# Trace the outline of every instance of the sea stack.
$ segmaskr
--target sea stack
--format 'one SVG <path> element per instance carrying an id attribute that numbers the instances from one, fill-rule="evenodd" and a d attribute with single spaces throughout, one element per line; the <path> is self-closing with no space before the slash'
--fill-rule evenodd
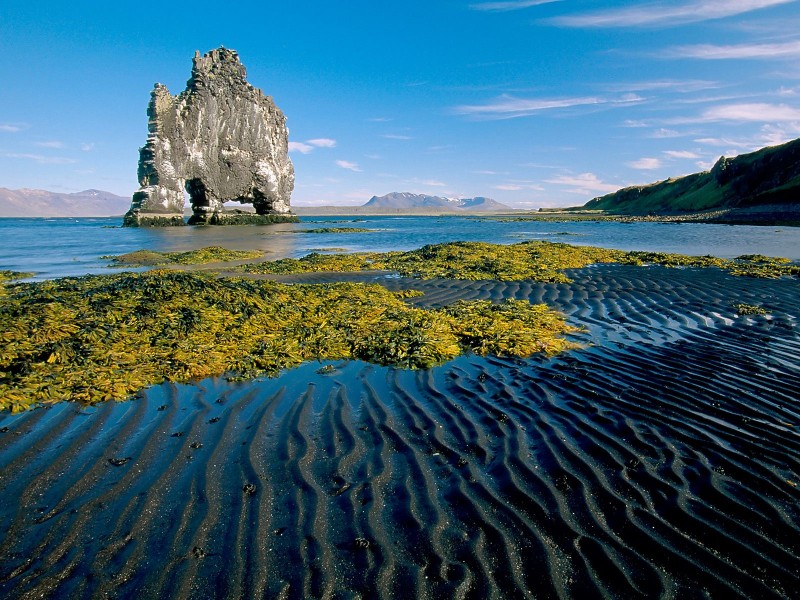
<path id="1" fill-rule="evenodd" d="M 149 118 L 147 143 L 140 150 L 138 173 L 140 188 L 132 197 L 131 207 L 124 219 L 125 226 L 184 225 L 185 189 L 191 202 L 192 214 L 188 224 L 221 224 L 241 221 L 241 210 L 227 215 L 223 209 L 224 202 L 232 201 L 254 205 L 256 215 L 249 215 L 248 221 L 274 222 L 295 219 L 290 210 L 290 198 L 294 185 L 294 169 L 288 154 L 288 131 L 284 114 L 269 97 L 246 81 L 246 71 L 236 51 L 221 47 L 202 55 L 195 53 L 191 76 L 184 91 L 173 97 L 165 86 L 157 83 L 152 91 L 147 113 Z"/>

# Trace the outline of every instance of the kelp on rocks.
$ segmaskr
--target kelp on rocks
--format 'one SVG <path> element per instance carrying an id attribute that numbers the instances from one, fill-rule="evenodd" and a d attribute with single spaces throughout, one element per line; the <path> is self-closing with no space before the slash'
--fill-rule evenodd
<path id="1" fill-rule="evenodd" d="M 5 283 L 33 276 L 33 273 L 25 272 L 20 272 L 8 270 L 0 270 L 0 300 L 7 294 Z"/>
<path id="2" fill-rule="evenodd" d="M 297 233 L 326 234 L 335 233 L 339 234 L 360 233 L 368 233 L 377 231 L 373 229 L 354 227 L 321 227 L 319 228 L 296 230 L 292 232 Z"/>
<path id="3" fill-rule="evenodd" d="M 392 293 L 382 286 L 347 283 L 319 285 L 291 285 L 237 278 L 219 278 L 203 273 L 155 269 L 148 272 L 69 278 L 30 284 L 0 284 L 5 295 L 0 297 L 0 408 L 21 411 L 36 404 L 70 400 L 86 403 L 127 398 L 145 387 L 165 380 L 183 382 L 210 376 L 250 377 L 269 375 L 308 360 L 360 359 L 382 364 L 414 368 L 431 367 L 467 351 L 525 357 L 535 352 L 554 353 L 573 346 L 563 336 L 576 331 L 548 307 L 513 300 L 497 306 L 487 302 L 462 302 L 446 308 L 429 310 L 412 307 L 402 300 L 419 292 Z"/>
<path id="4" fill-rule="evenodd" d="M 583 267 L 594 263 L 614 261 L 615 251 L 606 249 L 538 241 L 504 245 L 479 242 L 458 242 L 430 245 L 409 252 L 389 252 L 377 258 L 375 262 L 384 268 L 394 270 L 404 275 L 426 279 L 439 278 L 477 280 L 513 280 L 530 279 L 538 281 L 567 283 L 571 280 L 561 271 L 566 269 Z"/>
<path id="5" fill-rule="evenodd" d="M 9 270 L 0 270 L 0 283 L 3 283 L 33 276 L 35 274 L 28 272 L 20 272 Z"/>
<path id="6" fill-rule="evenodd" d="M 322 254 L 318 252 L 313 252 L 298 259 L 288 258 L 265 262 L 255 263 L 240 266 L 235 270 L 250 274 L 284 274 L 318 272 L 348 272 L 368 270 L 377 267 L 373 266 L 373 259 L 379 256 L 375 254 L 364 254 L 360 253 L 346 254 Z"/>
<path id="7" fill-rule="evenodd" d="M 240 267 L 241 271 L 248 273 L 295 273 L 329 271 L 353 271 L 379 269 L 396 271 L 402 275 L 424 279 L 439 278 L 470 280 L 529 280 L 564 283 L 571 282 L 563 270 L 579 268 L 598 263 L 617 263 L 641 266 L 651 264 L 673 267 L 722 268 L 735 275 L 772 278 L 787 275 L 800 275 L 800 266 L 792 264 L 787 259 L 750 255 L 741 256 L 731 260 L 708 256 L 691 256 L 673 253 L 618 250 L 543 241 L 528 241 L 510 245 L 504 245 L 481 242 L 457 242 L 427 245 L 419 249 L 403 252 L 319 255 L 310 254 L 302 258 L 250 264 Z"/>
<path id="8" fill-rule="evenodd" d="M 117 256 L 103 256 L 102 258 L 110 259 L 115 267 L 160 266 L 165 266 L 173 264 L 184 265 L 193 265 L 262 258 L 265 252 L 257 250 L 247 250 L 243 251 L 231 250 L 218 246 L 210 246 L 195 250 L 182 252 L 158 252 L 144 249 Z"/>

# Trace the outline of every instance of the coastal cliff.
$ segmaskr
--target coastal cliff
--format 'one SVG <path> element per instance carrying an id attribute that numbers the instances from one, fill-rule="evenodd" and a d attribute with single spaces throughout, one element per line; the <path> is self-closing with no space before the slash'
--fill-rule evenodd
<path id="1" fill-rule="evenodd" d="M 711 170 L 641 186 L 631 186 L 590 201 L 581 208 L 625 215 L 665 215 L 704 211 L 724 211 L 716 220 L 725 221 L 754 220 L 775 221 L 800 221 L 800 139 L 778 146 L 770 147 L 732 158 L 721 157 Z"/>

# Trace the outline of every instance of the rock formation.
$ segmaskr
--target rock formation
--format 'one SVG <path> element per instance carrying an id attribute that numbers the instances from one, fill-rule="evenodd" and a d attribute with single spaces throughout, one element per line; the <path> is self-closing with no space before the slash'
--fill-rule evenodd
<path id="1" fill-rule="evenodd" d="M 185 199 L 184 190 L 188 192 L 193 213 L 189 224 L 225 223 L 224 202 L 232 201 L 253 205 L 257 214 L 270 221 L 291 219 L 290 198 L 294 185 L 294 169 L 288 154 L 288 133 L 285 116 L 272 99 L 246 81 L 246 71 L 235 51 L 221 47 L 202 56 L 196 51 L 191 75 L 185 91 L 173 97 L 163 84 L 155 84 L 147 111 L 149 135 L 145 146 L 140 149 L 138 176 L 141 188 L 133 195 L 130 209 L 125 218 L 125 225 L 182 225 Z"/>

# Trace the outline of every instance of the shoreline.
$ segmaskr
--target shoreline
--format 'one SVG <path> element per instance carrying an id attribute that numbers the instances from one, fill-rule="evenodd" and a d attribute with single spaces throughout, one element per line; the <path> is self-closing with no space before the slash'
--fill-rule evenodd
<path id="1" fill-rule="evenodd" d="M 712 270 L 602 265 L 569 271 L 572 283 L 380 279 L 386 288 L 424 291 L 413 303 L 435 307 L 459 300 L 514 299 L 545 303 L 566 313 L 569 324 L 585 326 L 584 347 L 553 358 L 507 359 L 464 356 L 431 370 L 409 371 L 351 361 L 307 363 L 274 379 L 237 383 L 211 378 L 192 385 L 165 384 L 147 389 L 139 400 L 84 408 L 65 403 L 16 415 L 0 413 L 0 481 L 7 502 L 2 503 L 0 592 L 7 595 L 61 594 L 186 595 L 307 596 L 362 593 L 373 597 L 485 595 L 649 597 L 707 594 L 731 597 L 787 597 L 800 583 L 795 567 L 800 551 L 800 408 L 792 390 L 800 389 L 800 309 L 794 280 L 751 280 Z M 737 317 L 734 302 L 764 305 L 769 316 Z M 324 283 L 336 276 L 314 273 L 304 276 Z"/>
<path id="2" fill-rule="evenodd" d="M 186 383 L 214 375 L 236 380 L 275 375 L 309 360 L 355 360 L 414 369 L 432 368 L 464 353 L 526 358 L 535 354 L 554 355 L 576 347 L 569 337 L 577 332 L 549 302 L 513 299 L 461 299 L 431 308 L 412 299 L 425 294 L 412 284 L 393 291 L 385 284 L 388 278 L 526 285 L 533 282 L 571 283 L 567 271 L 613 264 L 641 269 L 659 265 L 679 269 L 703 269 L 710 277 L 716 269 L 740 278 L 775 279 L 800 276 L 800 266 L 786 259 L 753 254 L 731 260 L 705 256 L 618 250 L 545 241 L 531 241 L 508 245 L 471 242 L 433 244 L 407 252 L 338 254 L 311 253 L 300 259 L 265 260 L 262 251 L 231 251 L 222 247 L 167 253 L 144 250 L 103 258 L 123 267 L 153 267 L 144 271 L 59 279 L 41 283 L 12 283 L 32 274 L 0 270 L 0 318 L 4 343 L 0 375 L 0 407 L 16 412 L 69 399 L 85 404 L 136 397 L 143 388 L 163 382 Z M 731 303 L 740 315 L 767 315 L 771 311 L 759 304 Z M 289 275 L 289 279 L 262 275 Z"/>
<path id="3" fill-rule="evenodd" d="M 800 204 L 785 204 L 780 205 L 760 205 L 751 207 L 716 209 L 702 211 L 653 214 L 629 214 L 577 207 L 526 209 L 515 209 L 500 211 L 445 210 L 433 208 L 403 209 L 377 209 L 343 205 L 293 207 L 293 214 L 297 217 L 450 217 L 502 220 L 526 220 L 544 222 L 559 222 L 604 221 L 630 223 L 646 222 L 651 223 L 687 223 L 762 226 L 781 226 L 800 227 Z M 116 218 L 122 221 L 123 216 L 111 215 L 91 216 L 0 216 L 0 219 L 65 220 L 101 218 L 105 219 Z M 256 224 L 265 224 L 246 221 L 246 217 L 252 213 L 246 210 L 236 209 L 224 213 L 232 216 L 229 225 Z M 236 216 L 243 218 L 237 221 Z"/>
<path id="4" fill-rule="evenodd" d="M 546 221 L 569 220 L 580 221 L 607 221 L 629 223 L 663 223 L 676 224 L 685 223 L 762 226 L 782 226 L 795 227 L 800 226 L 800 204 L 786 204 L 784 205 L 764 205 L 741 208 L 714 209 L 705 211 L 683 212 L 652 214 L 635 214 L 617 213 L 601 210 L 576 208 L 554 209 L 541 209 L 537 212 L 524 215 L 511 215 L 515 217 Z"/>

